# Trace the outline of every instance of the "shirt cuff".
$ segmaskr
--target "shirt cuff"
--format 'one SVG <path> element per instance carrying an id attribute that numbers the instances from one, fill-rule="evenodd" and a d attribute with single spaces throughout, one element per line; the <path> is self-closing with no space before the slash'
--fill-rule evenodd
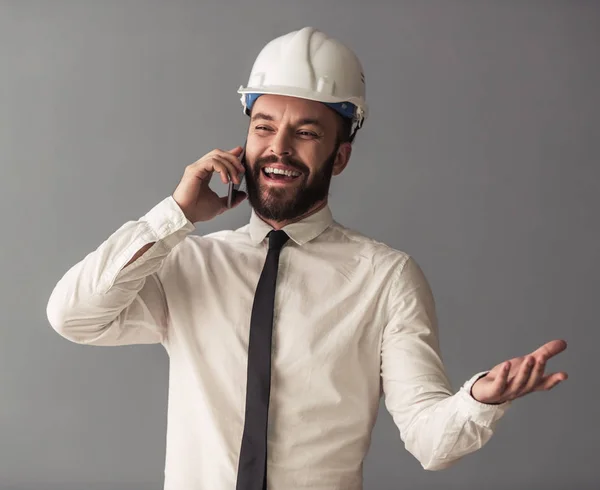
<path id="1" fill-rule="evenodd" d="M 502 417 L 511 404 L 511 401 L 507 401 L 500 404 L 489 404 L 480 402 L 471 395 L 471 389 L 474 383 L 480 378 L 486 375 L 490 370 L 480 372 L 474 375 L 463 384 L 459 391 L 458 396 L 460 400 L 459 406 L 461 411 L 466 414 L 469 418 L 473 419 L 483 425 L 489 426 Z"/>
<path id="2" fill-rule="evenodd" d="M 177 203 L 172 196 L 169 196 L 156 205 L 140 219 L 146 222 L 152 232 L 154 238 L 153 241 L 161 241 L 165 248 L 170 249 L 181 241 L 182 236 L 195 230 L 194 224 L 189 221 Z M 185 233 L 175 234 L 180 231 Z"/>
<path id="3" fill-rule="evenodd" d="M 123 241 L 129 242 L 116 257 L 110 260 L 102 276 L 98 289 L 101 293 L 105 293 L 118 281 L 133 274 L 138 276 L 139 270 L 148 260 L 152 258 L 165 256 L 189 234 L 195 229 L 194 224 L 189 221 L 173 197 L 169 196 L 157 204 L 135 223 L 129 222 L 124 225 L 106 241 L 109 248 L 120 248 Z M 124 268 L 125 264 L 145 245 L 152 242 L 157 243 L 150 249 L 131 266 Z"/>

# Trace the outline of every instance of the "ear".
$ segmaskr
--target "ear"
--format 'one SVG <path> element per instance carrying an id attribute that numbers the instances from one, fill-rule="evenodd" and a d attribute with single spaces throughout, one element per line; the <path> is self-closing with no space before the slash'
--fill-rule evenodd
<path id="1" fill-rule="evenodd" d="M 352 146 L 350 142 L 342 143 L 338 149 L 333 168 L 333 175 L 338 175 L 344 170 L 348 163 L 352 152 Z"/>

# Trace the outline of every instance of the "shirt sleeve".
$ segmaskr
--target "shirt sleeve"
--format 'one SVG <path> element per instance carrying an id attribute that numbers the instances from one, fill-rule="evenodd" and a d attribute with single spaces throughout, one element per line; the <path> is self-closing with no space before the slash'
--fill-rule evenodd
<path id="1" fill-rule="evenodd" d="M 381 378 L 386 407 L 398 428 L 406 448 L 426 470 L 439 470 L 449 467 L 464 456 L 481 448 L 492 436 L 498 422 L 512 402 L 495 405 L 481 403 L 471 396 L 470 391 L 472 384 L 487 371 L 477 373 L 464 383 L 458 392 L 454 393 L 444 367 L 439 345 L 437 320 L 433 295 L 429 285 L 421 269 L 414 259 L 409 256 L 397 275 L 391 291 L 389 321 L 384 327 L 382 342 Z"/>
<path id="2" fill-rule="evenodd" d="M 163 343 L 167 327 L 167 308 L 163 290 L 157 273 L 169 252 L 196 228 L 186 217 L 174 199 L 170 195 L 137 221 L 129 221 L 117 230 L 95 250 L 69 269 L 54 287 L 47 305 L 47 317 L 53 329 L 63 337 L 75 343 L 104 346 Z M 133 263 L 122 269 L 145 244 L 157 242 Z"/>

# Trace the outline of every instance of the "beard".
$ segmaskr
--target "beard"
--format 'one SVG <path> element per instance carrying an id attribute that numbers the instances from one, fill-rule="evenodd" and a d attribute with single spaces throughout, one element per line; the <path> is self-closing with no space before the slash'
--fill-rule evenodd
<path id="1" fill-rule="evenodd" d="M 325 199 L 328 194 L 335 160 L 339 146 L 338 142 L 333 151 L 320 168 L 314 172 L 309 182 L 309 169 L 302 161 L 289 157 L 278 158 L 275 154 L 258 159 L 251 168 L 246 162 L 246 184 L 249 203 L 258 215 L 266 219 L 277 221 L 286 221 L 295 219 L 307 213 L 316 203 Z M 291 187 L 274 187 L 260 184 L 260 180 L 262 169 L 265 164 L 280 162 L 302 173 L 297 179 L 301 179 L 300 183 L 296 183 Z"/>

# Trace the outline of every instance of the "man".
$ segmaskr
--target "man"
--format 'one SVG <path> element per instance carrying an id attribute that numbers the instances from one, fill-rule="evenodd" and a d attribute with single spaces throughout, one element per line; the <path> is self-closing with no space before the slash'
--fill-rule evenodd
<path id="1" fill-rule="evenodd" d="M 471 378 L 454 394 L 441 361 L 434 298 L 423 272 L 413 258 L 335 222 L 326 201 L 331 178 L 341 173 L 350 159 L 354 137 L 367 115 L 363 70 L 352 50 L 315 29 L 305 28 L 270 41 L 257 56 L 247 88 L 240 88 L 245 113 L 250 117 L 244 159 L 240 158 L 243 148 L 212 151 L 188 167 L 175 191 L 137 221 L 127 222 L 94 251 L 68 271 L 53 290 L 46 313 L 54 330 L 73 342 L 92 345 L 163 344 L 170 358 L 168 425 L 165 482 L 166 490 L 276 489 L 361 490 L 362 468 L 382 394 L 406 447 L 427 470 L 444 469 L 485 444 L 513 399 L 534 391 L 548 390 L 566 378 L 566 373 L 544 374 L 545 362 L 566 348 L 564 340 L 553 340 L 527 356 L 511 359 Z M 208 182 L 216 171 L 224 182 L 240 183 L 240 174 L 245 174 L 248 194 L 238 193 L 233 206 L 248 198 L 252 211 L 249 224 L 237 230 L 222 231 L 202 237 L 190 235 L 196 222 L 207 221 L 226 210 L 226 199 L 211 190 Z"/>

